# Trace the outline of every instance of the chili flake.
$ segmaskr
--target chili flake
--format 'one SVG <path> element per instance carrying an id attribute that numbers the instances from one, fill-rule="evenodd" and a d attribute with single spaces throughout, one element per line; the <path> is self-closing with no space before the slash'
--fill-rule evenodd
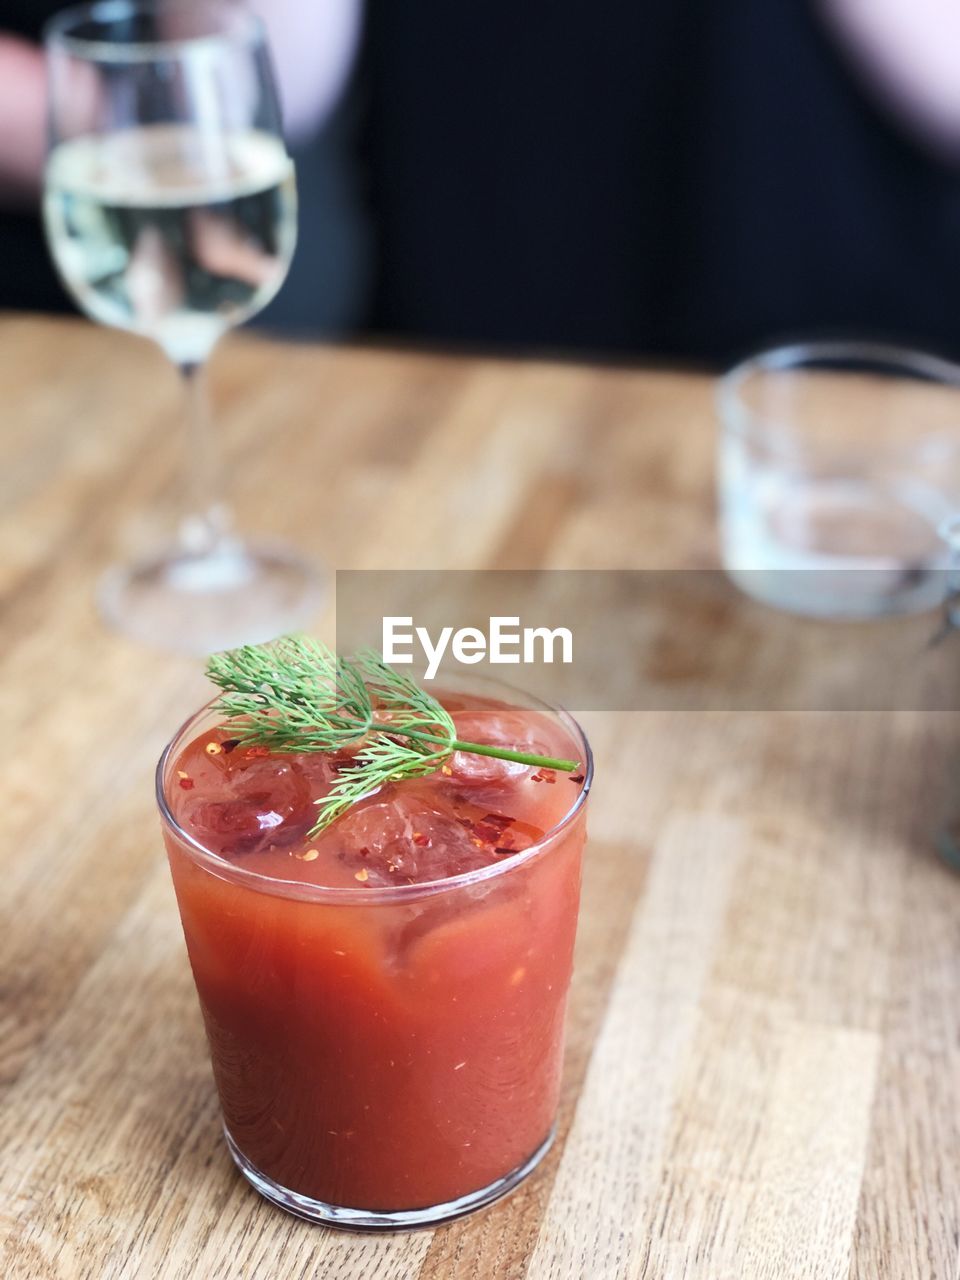
<path id="1" fill-rule="evenodd" d="M 471 824 L 471 828 L 475 836 L 479 837 L 485 844 L 494 844 L 500 841 L 507 829 L 513 825 L 514 819 L 506 816 L 494 813 L 487 813 L 478 821 Z"/>
<path id="2" fill-rule="evenodd" d="M 179 787 L 185 790 L 190 790 L 194 788 L 194 780 L 185 774 L 182 774 L 179 779 Z"/>
<path id="3" fill-rule="evenodd" d="M 208 755 L 215 756 L 221 754 L 223 751 L 223 746 L 218 742 L 212 740 L 205 745 L 205 750 Z"/>
<path id="4" fill-rule="evenodd" d="M 504 830 L 512 824 L 514 820 L 512 817 L 494 813 L 486 813 L 481 821 L 485 824 L 497 827 L 501 830 Z"/>
<path id="5" fill-rule="evenodd" d="M 579 784 L 585 782 L 585 776 L 582 772 L 574 775 L 568 775 L 569 780 L 574 783 Z"/>
<path id="6" fill-rule="evenodd" d="M 238 738 L 223 740 L 222 747 L 224 752 L 228 754 L 232 752 L 239 744 L 240 740 Z"/>
<path id="7" fill-rule="evenodd" d="M 368 871 L 364 868 L 363 868 L 355 873 L 355 879 L 362 883 L 367 881 L 369 877 Z"/>
<path id="8" fill-rule="evenodd" d="M 551 784 L 555 784 L 556 780 L 556 775 L 554 770 L 548 769 L 539 769 L 531 775 L 531 781 L 536 782 L 543 782 Z"/>
<path id="9" fill-rule="evenodd" d="M 295 855 L 298 859 L 308 862 L 311 862 L 319 858 L 319 850 L 312 848 Z"/>

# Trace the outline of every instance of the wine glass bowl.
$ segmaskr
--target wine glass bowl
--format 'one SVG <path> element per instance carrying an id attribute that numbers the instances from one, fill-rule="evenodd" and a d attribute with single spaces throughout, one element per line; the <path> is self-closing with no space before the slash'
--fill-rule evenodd
<path id="1" fill-rule="evenodd" d="M 256 313 L 275 295 L 287 274 L 295 243 L 296 194 L 292 165 L 279 139 L 257 131 L 225 139 L 223 145 L 207 151 L 189 125 L 152 124 L 106 136 L 81 136 L 59 145 L 51 155 L 46 177 L 45 218 L 50 244 L 63 281 L 81 307 L 95 320 L 153 338 L 177 364 L 195 364 L 205 360 L 222 333 Z"/>
<path id="2" fill-rule="evenodd" d="M 197 652 L 265 638 L 303 622 L 317 602 L 317 576 L 298 555 L 280 546 L 251 546 L 235 535 L 222 495 L 202 384 L 203 367 L 221 336 L 265 307 L 284 282 L 296 247 L 297 207 L 294 168 L 283 141 L 279 107 L 262 25 L 253 14 L 225 0 L 108 0 L 64 11 L 49 23 L 45 35 L 49 71 L 50 149 L 45 175 L 44 220 L 51 254 L 68 291 L 91 319 L 153 339 L 180 371 L 188 404 L 182 515 L 176 542 L 141 564 L 111 569 L 101 583 L 100 606 L 113 624 L 155 644 Z"/>

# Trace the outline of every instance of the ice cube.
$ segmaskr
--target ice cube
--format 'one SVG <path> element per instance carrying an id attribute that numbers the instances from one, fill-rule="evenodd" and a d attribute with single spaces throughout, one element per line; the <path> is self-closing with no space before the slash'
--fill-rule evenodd
<path id="1" fill-rule="evenodd" d="M 273 757 L 242 757 L 237 757 L 222 773 L 215 790 L 189 791 L 181 803 L 182 819 L 198 841 L 223 856 L 247 855 L 272 847 L 288 847 L 304 838 L 315 820 L 314 797 L 311 784 L 298 760 Z"/>
<path id="2" fill-rule="evenodd" d="M 505 747 L 520 752 L 545 755 L 553 755 L 543 733 L 538 734 L 536 724 L 531 722 L 530 716 L 504 709 L 497 708 L 488 710 L 473 710 L 455 714 L 454 718 L 458 739 L 479 744 Z M 532 774 L 534 768 L 518 762 L 458 751 L 453 754 L 447 764 L 450 781 L 471 786 L 508 786 Z"/>
<path id="3" fill-rule="evenodd" d="M 422 797 L 394 790 L 383 799 L 359 805 L 339 820 L 331 830 L 338 837 L 340 859 L 356 870 L 366 870 L 368 885 L 419 883 L 455 876 L 486 865 L 492 860 L 490 847 L 454 817 L 432 807 Z"/>

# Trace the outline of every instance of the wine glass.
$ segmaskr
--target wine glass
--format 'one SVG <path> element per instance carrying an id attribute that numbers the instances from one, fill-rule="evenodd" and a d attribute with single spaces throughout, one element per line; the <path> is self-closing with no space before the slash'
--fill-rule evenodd
<path id="1" fill-rule="evenodd" d="M 45 32 L 49 80 L 50 151 L 45 174 L 44 220 L 51 253 L 64 283 L 84 312 L 99 322 L 144 335 L 157 342 L 180 372 L 187 408 L 183 512 L 175 542 L 149 560 L 107 571 L 98 598 L 107 620 L 132 635 L 169 648 L 200 652 L 266 639 L 301 623 L 317 604 L 319 577 L 298 555 L 280 545 L 251 545 L 234 534 L 219 483 L 219 469 L 204 398 L 203 369 L 220 336 L 263 308 L 285 280 L 297 239 L 295 171 L 282 139 L 279 108 L 263 28 L 256 16 L 228 0 L 108 0 L 63 11 L 52 19 Z"/>

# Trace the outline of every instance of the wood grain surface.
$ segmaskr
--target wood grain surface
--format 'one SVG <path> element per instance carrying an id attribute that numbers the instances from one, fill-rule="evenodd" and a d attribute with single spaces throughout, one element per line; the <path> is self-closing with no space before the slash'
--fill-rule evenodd
<path id="1" fill-rule="evenodd" d="M 4 740 L 0 952 L 0 1274 L 8 1280 L 143 1278 L 250 1280 L 585 1280 L 641 1277 L 704 1280 L 957 1280 L 960 1218 L 960 882 L 933 854 L 935 828 L 960 784 L 958 718 L 944 713 L 601 712 L 584 717 L 598 757 L 558 1143 L 537 1173 L 503 1203 L 438 1231 L 374 1237 L 330 1232 L 286 1216 L 259 1199 L 234 1171 L 220 1135 L 216 1097 L 152 801 L 152 766 L 167 736 L 205 694 L 198 663 L 149 651 L 104 630 L 93 607 L 96 578 L 105 564 L 148 540 L 177 490 L 177 384 L 162 358 L 145 345 L 83 324 L 10 318 L 0 321 L 0 599 L 0 706 Z M 289 539 L 337 568 L 693 567 L 712 563 L 712 407 L 709 381 L 685 374 L 276 345 L 238 336 L 215 356 L 212 389 L 235 502 L 246 530 Z"/>

